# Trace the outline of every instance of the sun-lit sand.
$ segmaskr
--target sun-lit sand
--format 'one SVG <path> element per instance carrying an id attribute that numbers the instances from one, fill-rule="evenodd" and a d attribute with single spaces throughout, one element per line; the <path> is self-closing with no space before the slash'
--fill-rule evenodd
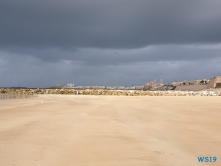
<path id="1" fill-rule="evenodd" d="M 221 97 L 198 97 L 146 96 L 91 96 L 41 95 L 34 98 L 9 100 L 4 102 L 0 102 L 0 166 L 29 166 L 33 165 L 44 166 L 149 166 L 197 166 L 208 165 L 207 163 L 198 163 L 198 156 L 217 156 L 217 162 L 209 164 L 210 165 L 221 165 Z"/>

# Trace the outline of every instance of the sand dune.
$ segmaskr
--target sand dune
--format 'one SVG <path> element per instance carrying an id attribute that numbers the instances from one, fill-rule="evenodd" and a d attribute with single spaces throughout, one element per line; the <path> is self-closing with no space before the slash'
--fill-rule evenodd
<path id="1" fill-rule="evenodd" d="M 198 163 L 198 156 L 217 156 L 217 161 L 211 165 L 221 165 L 221 109 L 220 105 L 221 101 L 220 97 L 200 97 L 146 96 L 89 96 L 41 95 L 35 98 L 22 99 L 0 102 L 0 166 L 29 166 L 33 165 L 44 166 L 130 166 L 187 166 L 208 165 L 208 163 Z"/>

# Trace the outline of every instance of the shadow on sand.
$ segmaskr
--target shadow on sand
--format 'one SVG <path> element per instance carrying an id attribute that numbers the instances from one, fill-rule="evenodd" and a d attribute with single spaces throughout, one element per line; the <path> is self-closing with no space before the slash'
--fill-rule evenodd
<path id="1" fill-rule="evenodd" d="M 5 100 L 18 99 L 26 98 L 33 97 L 32 95 L 22 94 L 1 94 L 0 92 L 0 102 Z"/>

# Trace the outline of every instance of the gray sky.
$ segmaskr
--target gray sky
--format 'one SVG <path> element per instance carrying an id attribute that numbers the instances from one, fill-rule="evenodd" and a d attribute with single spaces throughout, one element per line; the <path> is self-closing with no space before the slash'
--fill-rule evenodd
<path id="1" fill-rule="evenodd" d="M 73 83 L 76 85 L 142 85 L 155 78 L 158 81 L 162 78 L 166 84 L 176 80 L 182 81 L 183 80 L 210 78 L 217 75 L 221 75 L 221 0 L 187 0 L 183 1 L 171 0 L 75 0 L 40 0 L 36 1 L 28 0 L 1 0 L 0 7 L 0 86 L 13 86 L 44 87 L 53 86 L 60 83 L 64 84 L 69 83 Z"/>

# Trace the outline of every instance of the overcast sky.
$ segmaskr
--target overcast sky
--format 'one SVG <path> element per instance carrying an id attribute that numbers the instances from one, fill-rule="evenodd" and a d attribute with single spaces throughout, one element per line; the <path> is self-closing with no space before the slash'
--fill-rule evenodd
<path id="1" fill-rule="evenodd" d="M 221 0 L 185 0 L 181 1 L 175 0 L 39 0 L 35 1 L 31 0 L 0 0 L 0 87 L 11 86 L 42 87 L 47 87 L 62 84 L 73 83 L 76 85 L 104 85 L 108 86 L 117 85 L 123 85 L 127 86 L 136 85 L 143 85 L 153 79 L 159 80 L 163 79 L 165 84 L 175 81 L 209 78 L 221 74 Z"/>

